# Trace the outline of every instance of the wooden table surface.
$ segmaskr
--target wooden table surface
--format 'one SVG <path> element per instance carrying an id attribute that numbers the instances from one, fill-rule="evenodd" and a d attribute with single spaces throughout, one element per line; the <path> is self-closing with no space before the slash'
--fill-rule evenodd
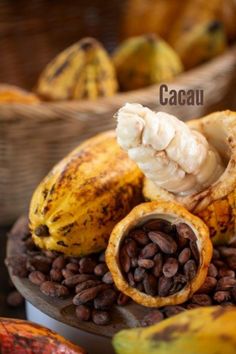
<path id="1" fill-rule="evenodd" d="M 6 266 L 5 267 L 4 262 L 6 251 L 6 242 L 7 240 L 6 235 L 9 230 L 10 230 L 11 226 L 7 226 L 0 226 L 0 316 L 3 317 L 7 317 L 20 318 L 24 319 L 25 317 L 25 311 L 24 306 L 23 306 L 16 308 L 11 307 L 7 304 L 6 299 L 7 296 L 10 291 L 13 290 L 10 284 L 10 283 Z"/>

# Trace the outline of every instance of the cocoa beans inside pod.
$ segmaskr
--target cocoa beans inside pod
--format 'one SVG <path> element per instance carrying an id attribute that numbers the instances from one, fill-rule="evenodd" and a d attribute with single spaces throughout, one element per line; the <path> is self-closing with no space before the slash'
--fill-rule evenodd
<path id="1" fill-rule="evenodd" d="M 136 207 L 121 221 L 116 226 L 112 232 L 106 252 L 106 259 L 107 265 L 111 273 L 115 284 L 118 289 L 138 303 L 150 307 L 158 307 L 181 304 L 188 300 L 203 284 L 206 278 L 209 264 L 212 256 L 212 245 L 207 227 L 202 220 L 188 212 L 184 207 L 176 203 L 163 201 L 140 204 Z M 135 250 L 136 248 L 135 256 L 138 262 L 132 262 L 132 255 L 127 248 L 131 245 L 131 241 L 136 243 Z M 141 235 L 139 234 L 144 233 L 149 242 L 139 243 L 136 234 Z"/>

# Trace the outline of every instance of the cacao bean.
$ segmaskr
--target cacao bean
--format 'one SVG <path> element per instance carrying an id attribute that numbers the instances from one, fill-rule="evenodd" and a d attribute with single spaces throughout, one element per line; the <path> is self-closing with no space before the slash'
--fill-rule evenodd
<path id="1" fill-rule="evenodd" d="M 95 276 L 91 274 L 75 274 L 70 277 L 66 278 L 62 283 L 64 285 L 70 288 L 72 288 L 76 286 L 78 284 L 84 282 L 88 280 L 97 280 L 96 276 Z"/>
<path id="2" fill-rule="evenodd" d="M 163 262 L 163 257 L 161 253 L 159 253 L 155 255 L 154 260 L 155 264 L 152 270 L 152 272 L 154 276 L 159 278 L 162 274 Z"/>
<path id="3" fill-rule="evenodd" d="M 111 320 L 110 315 L 109 313 L 105 311 L 93 310 L 92 314 L 92 318 L 93 322 L 97 325 L 107 325 L 109 324 Z"/>
<path id="4" fill-rule="evenodd" d="M 196 241 L 197 239 L 197 238 L 191 227 L 185 223 L 179 223 L 177 224 L 176 225 L 177 233 L 182 237 L 188 239 L 192 241 Z"/>
<path id="5" fill-rule="evenodd" d="M 231 257 L 227 257 L 226 260 L 227 263 L 230 269 L 236 271 L 236 256 L 229 256 Z"/>
<path id="6" fill-rule="evenodd" d="M 142 258 L 146 258 L 144 259 L 151 258 L 157 253 L 158 249 L 158 248 L 157 244 L 153 243 L 150 243 L 146 245 L 141 251 L 139 257 Z"/>
<path id="7" fill-rule="evenodd" d="M 64 256 L 59 256 L 56 258 L 55 259 L 52 264 L 52 268 L 61 270 L 65 267 L 66 263 L 65 258 L 64 260 Z"/>
<path id="8" fill-rule="evenodd" d="M 22 305 L 23 305 L 24 301 L 24 299 L 22 295 L 16 290 L 13 291 L 8 294 L 8 295 L 6 300 L 8 305 L 12 307 L 18 307 Z"/>
<path id="9" fill-rule="evenodd" d="M 216 286 L 217 282 L 216 278 L 207 276 L 204 283 L 201 287 L 197 292 L 200 293 L 204 293 L 209 294 Z"/>
<path id="10" fill-rule="evenodd" d="M 216 267 L 213 263 L 210 263 L 209 265 L 208 272 L 208 276 L 213 277 L 217 277 L 218 273 L 218 271 Z"/>
<path id="11" fill-rule="evenodd" d="M 138 267 L 137 267 L 134 272 L 134 278 L 135 282 L 139 282 L 143 280 L 146 273 L 146 270 L 144 268 Z"/>
<path id="12" fill-rule="evenodd" d="M 147 222 L 143 225 L 144 230 L 147 231 L 162 231 L 166 233 L 171 233 L 173 230 L 172 224 L 168 221 L 163 219 L 154 219 Z"/>
<path id="13" fill-rule="evenodd" d="M 52 281 L 57 282 L 61 282 L 63 278 L 63 276 L 61 270 L 56 268 L 52 268 L 50 271 L 50 277 Z"/>
<path id="14" fill-rule="evenodd" d="M 129 257 L 131 258 L 136 256 L 137 254 L 138 249 L 137 244 L 134 239 L 129 239 L 127 243 L 126 244 L 126 251 Z"/>
<path id="15" fill-rule="evenodd" d="M 177 249 L 177 245 L 173 238 L 167 234 L 166 234 L 162 232 L 154 232 L 152 231 L 148 233 L 148 235 L 151 241 L 152 241 L 159 246 L 159 247 L 162 251 L 163 252 L 167 254 L 171 254 L 175 253 Z"/>
<path id="16" fill-rule="evenodd" d="M 141 326 L 144 327 L 150 326 L 155 324 L 163 320 L 164 318 L 164 316 L 162 312 L 158 310 L 154 310 L 145 315 L 144 317 L 141 321 Z"/>
<path id="17" fill-rule="evenodd" d="M 184 273 L 187 277 L 189 281 L 193 280 L 195 277 L 197 272 L 197 268 L 196 264 L 194 260 L 191 260 L 187 261 L 184 265 Z"/>
<path id="18" fill-rule="evenodd" d="M 194 257 L 194 258 L 198 263 L 199 261 L 199 253 L 197 245 L 198 244 L 194 241 L 190 241 L 189 245 L 192 253 Z"/>
<path id="19" fill-rule="evenodd" d="M 226 290 L 230 290 L 231 289 L 235 286 L 236 286 L 236 279 L 231 277 L 223 277 L 221 278 L 220 278 L 217 284 L 217 290 L 222 290 L 222 291 Z"/>
<path id="20" fill-rule="evenodd" d="M 165 312 L 166 317 L 171 317 L 180 313 L 186 310 L 185 309 L 185 308 L 181 306 L 167 306 L 163 308 L 164 314 Z"/>
<path id="21" fill-rule="evenodd" d="M 98 294 L 98 295 L 94 300 L 94 305 L 95 309 L 100 310 L 109 310 L 111 307 L 115 302 L 117 298 L 116 292 L 112 289 L 107 289 Z"/>
<path id="22" fill-rule="evenodd" d="M 187 247 L 183 249 L 180 253 L 178 257 L 178 260 L 180 264 L 184 264 L 189 260 L 191 256 L 191 252 L 190 248 L 187 248 Z"/>
<path id="23" fill-rule="evenodd" d="M 96 263 L 92 258 L 86 257 L 84 257 L 80 259 L 79 263 L 80 269 L 80 273 L 85 274 L 90 274 L 94 273 L 94 269 L 96 265 Z"/>
<path id="24" fill-rule="evenodd" d="M 236 257 L 236 248 L 228 247 L 224 246 L 226 247 L 223 246 L 222 247 L 218 247 L 219 253 L 220 251 L 221 256 L 225 257 L 229 257 L 233 256 Z"/>
<path id="25" fill-rule="evenodd" d="M 173 285 L 173 280 L 171 278 L 167 278 L 163 276 L 161 276 L 158 281 L 158 294 L 161 298 L 162 297 L 168 296 L 170 290 Z"/>
<path id="26" fill-rule="evenodd" d="M 139 229 L 136 229 L 131 231 L 129 236 L 133 238 L 136 242 L 142 246 L 143 246 L 147 245 L 150 241 L 148 237 L 144 231 Z"/>
<path id="27" fill-rule="evenodd" d="M 108 267 L 107 267 L 106 263 L 101 263 L 97 265 L 96 266 L 94 269 L 94 274 L 98 276 L 102 276 L 101 277 L 108 271 Z"/>
<path id="28" fill-rule="evenodd" d="M 63 270 L 62 268 L 62 272 L 61 270 L 63 276 L 65 279 L 70 278 L 76 275 L 75 273 L 70 270 L 69 270 L 65 268 Z"/>
<path id="29" fill-rule="evenodd" d="M 81 291 L 89 288 L 94 287 L 103 283 L 99 280 L 88 280 L 86 281 L 85 281 L 76 285 L 75 292 L 77 293 L 81 292 Z"/>
<path id="30" fill-rule="evenodd" d="M 120 292 L 117 299 L 117 304 L 120 306 L 124 306 L 129 302 L 130 298 L 126 295 L 121 292 Z"/>
<path id="31" fill-rule="evenodd" d="M 163 266 L 163 273 L 165 277 L 169 278 L 173 277 L 177 273 L 179 265 L 177 260 L 174 258 L 170 257 L 169 259 L 168 257 Z"/>
<path id="32" fill-rule="evenodd" d="M 149 259 L 142 258 L 138 260 L 138 264 L 140 268 L 141 267 L 145 269 L 151 269 L 154 265 L 155 264 L 153 260 Z"/>
<path id="33" fill-rule="evenodd" d="M 130 269 L 131 265 L 130 259 L 126 251 L 126 248 L 123 246 L 120 251 L 120 262 L 122 270 L 126 273 L 128 273 Z"/>
<path id="34" fill-rule="evenodd" d="M 212 305 L 212 300 L 210 296 L 206 294 L 194 294 L 191 299 L 192 303 L 202 306 L 208 306 Z"/>
<path id="35" fill-rule="evenodd" d="M 40 256 L 36 256 L 33 258 L 28 259 L 26 265 L 27 268 L 29 272 L 36 271 L 36 270 L 46 274 L 50 271 L 51 265 L 51 260 L 50 260 L 44 256 L 42 256 L 38 255 Z"/>
<path id="36" fill-rule="evenodd" d="M 114 283 L 111 272 L 107 271 L 109 272 L 105 273 L 102 279 L 103 282 L 107 284 L 112 284 Z"/>
<path id="37" fill-rule="evenodd" d="M 79 265 L 75 263 L 70 262 L 70 264 L 69 262 L 66 266 L 66 270 L 67 269 L 75 273 L 78 273 L 79 271 Z"/>
<path id="38" fill-rule="evenodd" d="M 129 272 L 127 275 L 128 282 L 131 287 L 134 287 L 135 285 L 134 277 L 132 273 L 133 272 Z"/>
<path id="39" fill-rule="evenodd" d="M 231 295 L 229 291 L 219 291 L 215 292 L 215 293 L 213 297 L 214 301 L 218 302 L 216 303 L 221 303 L 227 301 L 229 301 L 231 299 Z"/>
<path id="40" fill-rule="evenodd" d="M 54 297 L 64 298 L 68 296 L 69 294 L 68 288 L 60 284 L 50 281 L 44 281 L 40 286 L 40 288 L 41 292 L 47 296 Z"/>
<path id="41" fill-rule="evenodd" d="M 40 285 L 45 281 L 46 281 L 46 275 L 39 271 L 34 271 L 30 273 L 29 276 L 28 275 L 30 281 L 34 284 L 39 286 Z"/>
<path id="42" fill-rule="evenodd" d="M 80 305 L 76 307 L 76 311 L 75 312 L 78 319 L 82 321 L 89 321 L 91 317 L 91 310 L 88 306 L 84 305 Z"/>
<path id="43" fill-rule="evenodd" d="M 225 277 L 230 277 L 235 278 L 235 272 L 232 270 L 226 268 L 223 268 L 219 269 L 219 276 L 220 278 Z"/>
<path id="44" fill-rule="evenodd" d="M 95 298 L 99 293 L 100 292 L 107 289 L 110 286 L 106 284 L 101 284 L 94 287 L 83 290 L 76 294 L 73 299 L 73 304 L 77 306 L 78 305 L 84 304 L 90 301 L 95 299 Z"/>
<path id="45" fill-rule="evenodd" d="M 154 296 L 157 294 L 157 281 L 156 277 L 155 277 L 151 274 L 145 274 L 145 276 L 143 282 L 145 293 L 149 295 Z"/>

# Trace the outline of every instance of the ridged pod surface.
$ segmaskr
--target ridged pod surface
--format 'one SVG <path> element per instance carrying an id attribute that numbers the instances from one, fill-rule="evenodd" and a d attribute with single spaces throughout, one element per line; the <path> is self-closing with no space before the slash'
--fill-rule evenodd
<path id="1" fill-rule="evenodd" d="M 230 354 L 235 354 L 236 342 L 235 331 L 236 311 L 235 307 L 216 307 L 205 307 L 183 312 L 158 324 L 145 328 L 139 328 L 123 330 L 115 335 L 113 339 L 113 345 L 117 354 L 178 354 L 182 353 L 195 354 L 217 354 L 221 353 Z"/>
<path id="2" fill-rule="evenodd" d="M 0 352 L 4 354 L 51 354 L 55 353 L 60 354 L 86 354 L 85 350 L 73 344 L 61 336 L 54 332 L 50 330 L 39 325 L 22 320 L 17 319 L 5 318 L 0 318 Z"/>
<path id="3" fill-rule="evenodd" d="M 127 155 L 116 142 L 115 133 L 111 131 L 100 134 L 86 141 L 79 146 L 53 168 L 36 189 L 33 195 L 30 207 L 30 227 L 34 241 L 40 248 L 62 252 L 67 255 L 80 256 L 100 251 L 105 248 L 112 229 L 116 223 L 120 220 L 137 204 L 141 201 L 143 175 L 137 167 L 135 163 L 130 160 Z"/>
<path id="4" fill-rule="evenodd" d="M 216 112 L 202 118 L 196 120 L 192 120 L 187 123 L 190 127 L 202 133 L 206 138 L 216 149 L 220 154 L 225 165 L 225 170 L 218 180 L 207 188 L 198 193 L 192 195 L 182 196 L 171 193 L 155 185 L 148 179 L 144 179 L 144 195 L 147 200 L 156 200 L 160 199 L 171 200 L 175 200 L 183 205 L 190 211 L 201 218 L 209 228 L 213 243 L 217 244 L 219 243 L 223 244 L 228 242 L 234 235 L 236 228 L 236 113 L 229 111 L 223 111 L 221 112 Z"/>

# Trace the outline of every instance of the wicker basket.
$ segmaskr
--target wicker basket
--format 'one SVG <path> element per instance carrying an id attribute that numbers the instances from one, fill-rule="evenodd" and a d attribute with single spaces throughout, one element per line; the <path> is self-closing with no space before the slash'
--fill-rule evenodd
<path id="1" fill-rule="evenodd" d="M 168 84 L 169 88 L 204 89 L 204 106 L 159 106 L 158 101 L 159 85 L 127 93 L 118 94 L 112 98 L 102 99 L 92 102 L 84 101 L 56 103 L 45 103 L 34 105 L 0 105 L 0 224 L 10 223 L 22 213 L 27 210 L 31 195 L 35 187 L 56 161 L 57 161 L 81 141 L 97 132 L 113 128 L 115 124 L 113 115 L 118 108 L 126 102 L 140 102 L 152 108 L 174 113 L 183 119 L 200 116 L 206 113 L 217 109 L 236 108 L 236 47 L 232 47 L 229 51 L 208 63 L 181 75 L 173 82 Z M 67 46 L 85 35 L 97 36 L 108 48 L 113 48 L 117 41 L 119 21 L 124 2 L 117 0 L 109 2 L 105 0 L 84 1 L 36 1 L 18 0 L 17 2 L 3 1 L 0 5 L 1 30 L 0 47 L 4 49 L 6 56 L 0 56 L 0 80 L 27 88 L 32 87 L 39 73 L 43 67 L 54 55 Z M 65 23 L 69 24 L 65 32 Z"/>

